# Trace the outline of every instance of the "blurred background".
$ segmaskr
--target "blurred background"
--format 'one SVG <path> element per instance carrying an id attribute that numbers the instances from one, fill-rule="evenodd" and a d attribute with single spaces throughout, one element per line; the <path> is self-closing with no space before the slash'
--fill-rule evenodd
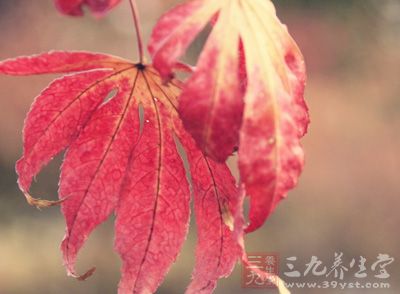
<path id="1" fill-rule="evenodd" d="M 310 109 L 312 122 L 309 133 L 304 140 L 306 155 L 306 166 L 298 186 L 280 206 L 261 229 L 246 238 L 248 252 L 262 253 L 275 252 L 280 256 L 280 275 L 288 281 L 322 281 L 310 275 L 297 279 L 285 277 L 284 272 L 289 271 L 286 258 L 296 257 L 292 264 L 302 275 L 312 256 L 316 256 L 329 268 L 333 265 L 335 253 L 343 253 L 343 264 L 348 268 L 343 281 L 378 282 L 370 268 L 378 254 L 388 254 L 396 260 L 385 268 L 391 276 L 382 282 L 390 282 L 390 289 L 359 290 L 355 289 L 292 289 L 292 293 L 400 293 L 400 239 L 399 235 L 400 173 L 400 2 L 396 0 L 301 0 L 276 0 L 279 15 L 301 47 L 306 59 L 309 75 L 306 96 Z M 94 232 L 80 255 L 78 269 L 82 272 L 94 265 L 98 268 L 95 275 L 83 283 L 66 277 L 58 247 L 64 233 L 64 223 L 58 207 L 40 211 L 29 206 L 17 187 L 14 166 L 22 151 L 21 132 L 24 118 L 33 99 L 55 76 L 13 77 L 0 76 L 0 294 L 42 293 L 75 293 L 80 294 L 115 293 L 119 277 L 120 261 L 112 249 L 113 239 L 112 218 Z M 0 0 L 0 59 L 37 53 L 53 49 L 98 51 L 135 59 L 136 51 L 133 26 L 127 0 L 105 18 L 98 20 L 88 14 L 83 18 L 74 19 L 62 16 L 55 11 L 52 1 Z M 192 230 L 177 263 L 172 268 L 158 293 L 182 293 L 189 282 L 194 260 L 195 228 L 192 219 Z M 38 177 L 32 189 L 34 195 L 55 200 L 61 157 L 57 157 Z M 161 12 L 181 1 L 173 0 L 138 1 L 146 39 Z M 231 277 L 220 281 L 216 293 L 275 293 L 275 290 L 254 290 L 241 288 L 241 270 L 239 264 Z M 352 259 L 358 259 L 365 256 L 368 278 L 354 279 L 355 268 L 349 268 Z M 186 60 L 193 62 L 204 41 L 205 33 L 192 46 Z"/>

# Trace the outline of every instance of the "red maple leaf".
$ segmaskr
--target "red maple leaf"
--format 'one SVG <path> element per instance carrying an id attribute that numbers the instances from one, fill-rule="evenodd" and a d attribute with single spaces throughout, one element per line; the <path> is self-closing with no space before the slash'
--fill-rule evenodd
<path id="1" fill-rule="evenodd" d="M 234 179 L 225 164 L 215 162 L 205 156 L 199 150 L 189 134 L 184 130 L 177 112 L 178 96 L 181 90 L 177 79 L 164 85 L 159 75 L 151 65 L 135 64 L 113 56 L 82 52 L 52 52 L 33 56 L 7 60 L 0 63 L 0 73 L 14 75 L 31 75 L 51 73 L 68 73 L 50 84 L 35 100 L 25 122 L 24 129 L 24 152 L 16 167 L 19 178 L 19 185 L 30 203 L 39 207 L 61 204 L 61 208 L 66 220 L 66 233 L 61 247 L 68 274 L 83 280 L 93 273 L 94 268 L 79 277 L 74 267 L 78 252 L 93 229 L 105 220 L 111 213 L 115 212 L 115 249 L 120 255 L 123 262 L 119 293 L 154 293 L 180 250 L 188 229 L 190 192 L 183 162 L 176 146 L 179 140 L 187 153 L 194 196 L 194 204 L 198 233 L 195 270 L 187 293 L 210 293 L 214 289 L 218 278 L 229 275 L 236 261 L 242 254 L 242 248 L 232 230 L 233 218 L 239 211 L 240 200 Z M 59 187 L 59 201 L 54 202 L 36 199 L 28 194 L 33 177 L 57 154 L 66 149 L 62 166 Z M 113 90 L 117 93 L 108 99 Z"/>
<path id="2" fill-rule="evenodd" d="M 115 6 L 120 3 L 121 0 L 55 0 L 55 4 L 58 10 L 62 13 L 67 15 L 76 16 L 83 16 L 83 6 L 88 6 L 92 13 L 97 16 L 101 16 L 103 15 Z"/>
<path id="3" fill-rule="evenodd" d="M 303 98 L 305 82 L 305 70 L 304 61 L 300 51 L 285 27 L 276 16 L 275 9 L 270 0 L 192 0 L 179 5 L 161 17 L 152 34 L 149 46 L 155 68 L 167 79 L 173 76 L 173 68 L 195 37 L 211 20 L 213 24 L 212 31 L 199 58 L 195 72 L 185 84 L 180 98 L 179 111 L 185 127 L 193 136 L 199 146 L 205 153 L 218 161 L 223 161 L 239 146 L 239 165 L 241 180 L 251 200 L 250 223 L 246 230 L 250 232 L 261 226 L 280 200 L 286 197 L 287 192 L 295 186 L 303 166 L 303 151 L 299 140 L 306 132 L 309 121 L 307 107 Z"/>

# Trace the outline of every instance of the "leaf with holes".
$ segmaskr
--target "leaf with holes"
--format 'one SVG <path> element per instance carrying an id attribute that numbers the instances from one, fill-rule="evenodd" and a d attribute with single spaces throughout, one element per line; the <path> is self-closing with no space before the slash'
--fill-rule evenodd
<path id="1" fill-rule="evenodd" d="M 272 2 L 268 0 L 193 0 L 184 2 L 162 16 L 152 33 L 149 50 L 153 56 L 153 64 L 165 79 L 172 78 L 175 65 L 198 33 L 211 21 L 213 28 L 197 63 L 197 68 L 185 84 L 180 99 L 179 112 L 185 127 L 193 136 L 199 146 L 205 153 L 218 161 L 222 162 L 235 150 L 239 149 L 239 166 L 241 179 L 250 198 L 250 223 L 246 230 L 250 232 L 260 227 L 279 202 L 296 184 L 303 166 L 303 151 L 299 140 L 305 135 L 309 121 L 308 112 L 303 96 L 306 79 L 304 61 L 300 51 L 285 27 L 278 19 Z"/>
<path id="2" fill-rule="evenodd" d="M 233 178 L 225 164 L 215 162 L 203 155 L 182 125 L 177 112 L 178 96 L 181 92 L 179 81 L 175 80 L 163 84 L 160 76 L 151 65 L 135 64 L 114 56 L 82 52 L 52 52 L 33 56 L 7 60 L 0 63 L 0 73 L 14 75 L 29 75 L 51 73 L 68 73 L 54 81 L 36 98 L 26 119 L 24 129 L 24 152 L 16 167 L 19 178 L 18 183 L 30 204 L 42 207 L 60 204 L 66 221 L 66 233 L 61 247 L 68 274 L 82 280 L 92 275 L 94 268 L 82 275 L 76 274 L 75 265 L 78 252 L 91 232 L 112 213 L 116 212 L 115 231 L 115 249 L 122 258 L 122 276 L 119 286 L 119 293 L 150 293 L 155 292 L 180 250 L 188 229 L 190 192 L 184 165 L 178 149 L 181 143 L 189 160 L 198 232 L 198 243 L 196 251 L 196 263 L 192 281 L 187 293 L 210 293 L 214 288 L 218 278 L 229 275 L 235 263 L 242 254 L 242 249 L 232 231 L 233 217 L 238 210 L 239 200 L 237 187 Z M 48 201 L 33 198 L 29 193 L 32 180 L 52 158 L 62 150 L 66 150 L 62 166 L 59 186 L 59 201 Z"/>

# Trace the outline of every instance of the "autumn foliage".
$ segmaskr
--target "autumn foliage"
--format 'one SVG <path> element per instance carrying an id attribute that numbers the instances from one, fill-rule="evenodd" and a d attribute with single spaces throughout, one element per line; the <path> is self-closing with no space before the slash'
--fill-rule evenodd
<path id="1" fill-rule="evenodd" d="M 303 166 L 303 152 L 299 141 L 306 132 L 309 120 L 304 98 L 305 70 L 303 58 L 297 46 L 276 16 L 273 4 L 268 0 L 194 0 L 184 2 L 162 16 L 154 28 L 148 48 L 153 60 L 153 64 L 135 63 L 113 56 L 98 53 L 57 51 L 7 60 L 0 63 L 0 73 L 12 75 L 29 75 L 59 73 L 65 74 L 54 81 L 35 99 L 24 124 L 24 152 L 16 166 L 20 187 L 30 204 L 40 207 L 60 205 L 66 221 L 66 233 L 61 247 L 68 274 L 82 280 L 92 275 L 94 268 L 81 275 L 74 270 L 77 254 L 91 232 L 115 212 L 115 248 L 123 262 L 119 293 L 154 293 L 180 251 L 188 230 L 191 186 L 197 227 L 196 265 L 187 293 L 212 293 L 218 279 L 229 275 L 238 259 L 246 262 L 243 241 L 243 232 L 252 232 L 261 226 L 276 206 L 296 184 Z M 59 185 L 59 202 L 34 198 L 29 191 L 32 180 L 53 157 L 65 150 Z M 179 61 L 195 37 L 210 22 L 213 27 L 205 46 L 187 80 L 183 82 L 175 79 L 175 69 L 192 69 Z M 56 6 L 62 13 L 75 16 L 84 14 L 82 8 L 86 4 L 95 15 L 102 15 L 120 2 L 92 0 L 67 1 L 56 0 Z M 240 186 L 236 183 L 225 163 L 226 159 L 237 150 L 239 158 Z M 249 224 L 245 224 L 242 213 L 244 195 L 250 197 Z M 187 158 L 189 167 L 186 171 L 182 158 Z"/>

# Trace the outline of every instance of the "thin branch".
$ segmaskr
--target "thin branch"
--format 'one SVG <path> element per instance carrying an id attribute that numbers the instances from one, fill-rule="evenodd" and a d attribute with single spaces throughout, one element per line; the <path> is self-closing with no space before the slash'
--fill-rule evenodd
<path id="1" fill-rule="evenodd" d="M 142 39 L 141 29 L 138 11 L 137 5 L 135 0 L 129 0 L 130 5 L 134 22 L 137 39 L 138 50 L 139 56 L 139 60 L 140 64 L 143 64 L 144 60 L 143 40 Z"/>

